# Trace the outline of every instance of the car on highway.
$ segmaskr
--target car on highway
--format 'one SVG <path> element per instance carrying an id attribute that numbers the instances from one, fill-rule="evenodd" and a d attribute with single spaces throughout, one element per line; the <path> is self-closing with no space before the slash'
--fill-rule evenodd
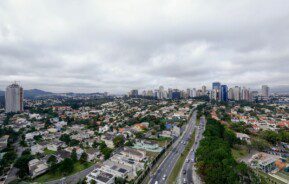
<path id="1" fill-rule="evenodd" d="M 165 180 L 166 180 L 166 175 L 164 175 L 162 179 Z"/>
<path id="2" fill-rule="evenodd" d="M 186 159 L 186 163 L 190 162 L 189 161 L 189 159 Z"/>
<path id="3" fill-rule="evenodd" d="M 182 170 L 184 171 L 181 173 L 186 174 L 186 170 Z"/>
<path id="4" fill-rule="evenodd" d="M 158 184 L 158 181 L 155 181 L 155 184 Z"/>

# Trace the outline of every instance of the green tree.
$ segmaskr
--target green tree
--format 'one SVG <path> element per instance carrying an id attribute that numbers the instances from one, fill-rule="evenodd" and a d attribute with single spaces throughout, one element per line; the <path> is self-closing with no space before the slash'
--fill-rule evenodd
<path id="1" fill-rule="evenodd" d="M 74 148 L 71 153 L 71 159 L 74 161 L 72 162 L 76 162 L 78 160 L 77 157 L 76 149 Z"/>
<path id="2" fill-rule="evenodd" d="M 280 138 L 277 132 L 268 130 L 267 130 L 263 132 L 262 133 L 262 137 L 269 142 L 273 144 L 276 144 L 279 140 L 280 142 Z"/>
<path id="3" fill-rule="evenodd" d="M 71 140 L 70 136 L 67 134 L 62 134 L 60 138 L 60 140 L 64 142 L 65 142 L 68 146 Z"/>
<path id="4" fill-rule="evenodd" d="M 132 141 L 128 140 L 130 141 L 128 141 L 123 145 L 128 146 L 133 146 L 134 145 Z"/>
<path id="5" fill-rule="evenodd" d="M 251 146 L 249 147 L 256 149 L 260 151 L 264 151 L 270 148 L 270 146 L 268 142 L 262 139 L 253 139 L 251 142 Z"/>
<path id="6" fill-rule="evenodd" d="M 25 153 L 27 154 L 24 154 L 16 160 L 15 164 L 14 166 L 19 169 L 18 173 L 17 173 L 20 178 L 23 178 L 29 174 L 28 162 L 34 158 L 30 153 Z"/>
<path id="7" fill-rule="evenodd" d="M 94 141 L 92 146 L 93 148 L 97 148 L 98 144 L 96 141 Z"/>
<path id="8" fill-rule="evenodd" d="M 115 147 L 119 147 L 124 145 L 124 141 L 125 141 L 123 136 L 121 135 L 116 136 L 113 140 L 113 142 Z"/>
<path id="9" fill-rule="evenodd" d="M 51 164 L 50 165 L 58 163 L 57 162 L 57 158 L 53 155 L 52 155 L 48 158 L 47 163 Z"/>
<path id="10" fill-rule="evenodd" d="M 73 160 L 69 158 L 65 158 L 60 164 L 59 171 L 65 175 L 67 175 L 73 171 L 74 169 L 74 164 Z"/>
<path id="11" fill-rule="evenodd" d="M 42 135 L 37 135 L 32 138 L 36 141 L 38 141 L 42 140 Z"/>
<path id="12" fill-rule="evenodd" d="M 2 159 L 0 161 L 0 170 L 1 170 L 13 163 L 14 161 L 17 157 L 17 155 L 15 151 L 14 150 L 10 150 L 4 154 Z M 0 174 L 4 174 L 2 173 L 0 172 Z"/>
<path id="13" fill-rule="evenodd" d="M 87 153 L 83 152 L 80 158 L 80 162 L 83 163 L 87 162 L 88 157 Z"/>
<path id="14" fill-rule="evenodd" d="M 72 138 L 69 144 L 71 146 L 78 146 L 80 143 L 80 141 L 73 139 Z"/>
<path id="15" fill-rule="evenodd" d="M 208 118 L 205 133 L 205 137 L 201 140 L 200 145 L 196 152 L 196 161 L 197 171 L 201 176 L 206 184 L 213 184 L 218 183 L 227 184 L 248 183 L 252 183 L 251 177 L 248 177 L 248 175 L 254 175 L 254 173 L 249 170 L 246 165 L 241 165 L 236 162 L 233 157 L 231 152 L 231 148 L 236 142 L 234 133 L 219 122 L 215 120 Z"/>
<path id="16" fill-rule="evenodd" d="M 113 151 L 113 150 L 107 147 L 105 148 L 104 148 L 100 150 L 103 155 L 104 155 L 104 159 L 106 160 L 110 158 L 111 154 Z"/>
<path id="17" fill-rule="evenodd" d="M 126 182 L 124 178 L 118 177 L 116 177 L 115 180 L 115 184 L 125 184 L 125 182 Z"/>

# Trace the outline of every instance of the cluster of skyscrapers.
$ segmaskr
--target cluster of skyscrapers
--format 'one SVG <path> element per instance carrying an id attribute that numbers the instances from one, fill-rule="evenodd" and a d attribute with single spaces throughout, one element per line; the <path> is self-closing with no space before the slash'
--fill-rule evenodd
<path id="1" fill-rule="evenodd" d="M 212 90 L 210 94 L 211 94 L 211 99 L 219 101 L 226 101 L 231 100 L 238 101 L 242 100 L 247 101 L 251 101 L 255 100 L 258 96 L 258 91 L 251 91 L 249 88 L 236 86 L 230 88 L 229 89 L 227 85 L 223 84 L 222 83 L 222 86 L 220 82 L 214 82 L 212 85 Z M 267 97 L 268 98 L 269 96 L 269 91 Z"/>
<path id="2" fill-rule="evenodd" d="M 191 98 L 203 96 L 207 96 L 211 98 L 209 99 L 220 101 L 238 101 L 242 100 L 247 101 L 252 101 L 258 99 L 264 100 L 268 100 L 269 96 L 269 88 L 267 85 L 263 85 L 262 88 L 261 94 L 260 95 L 258 91 L 251 91 L 249 88 L 236 86 L 230 88 L 226 85 L 219 82 L 213 82 L 212 84 L 212 88 L 211 90 L 207 90 L 206 86 L 202 86 L 202 88 L 197 90 L 196 88 L 184 90 L 174 89 L 169 88 L 168 90 L 165 90 L 163 86 L 160 86 L 159 89 L 151 90 L 145 90 L 140 93 L 135 89 L 130 91 L 129 94 L 130 97 L 148 97 L 160 99 L 170 99 Z"/>
<path id="3" fill-rule="evenodd" d="M 200 91 L 195 89 L 196 88 L 192 89 L 182 90 L 169 88 L 168 90 L 165 90 L 163 86 L 160 86 L 159 89 L 151 90 L 144 90 L 140 93 L 135 89 L 130 91 L 129 94 L 130 97 L 147 97 L 161 99 L 173 99 L 190 98 L 206 95 L 206 88 L 204 85 L 204 91 Z"/>

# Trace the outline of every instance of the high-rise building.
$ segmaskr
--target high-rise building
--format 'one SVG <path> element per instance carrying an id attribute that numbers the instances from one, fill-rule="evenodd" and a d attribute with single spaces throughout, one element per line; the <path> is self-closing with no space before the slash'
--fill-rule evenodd
<path id="1" fill-rule="evenodd" d="M 250 100 L 253 101 L 257 100 L 258 98 L 258 91 L 251 91 L 250 94 Z"/>
<path id="2" fill-rule="evenodd" d="M 159 98 L 159 90 L 155 89 L 154 92 L 154 98 L 157 98 L 155 99 Z"/>
<path id="3" fill-rule="evenodd" d="M 269 96 L 269 87 L 267 85 L 263 85 L 262 88 L 262 92 L 261 96 L 262 94 L 262 99 L 263 99 L 267 100 Z"/>
<path id="4" fill-rule="evenodd" d="M 147 96 L 147 91 L 145 90 L 143 90 L 142 95 L 142 96 L 146 97 L 144 96 Z"/>
<path id="5" fill-rule="evenodd" d="M 167 95 L 169 99 L 172 99 L 172 95 L 173 89 L 169 88 L 168 91 L 168 95 Z"/>
<path id="6" fill-rule="evenodd" d="M 6 113 L 13 112 L 22 112 L 23 110 L 23 89 L 19 84 L 15 83 L 10 85 L 6 88 L 5 97 L 5 109 Z"/>
<path id="7" fill-rule="evenodd" d="M 214 98 L 212 99 L 219 100 L 220 100 L 220 96 L 221 84 L 220 82 L 213 82 L 212 85 L 212 94 Z"/>
<path id="8" fill-rule="evenodd" d="M 187 97 L 190 98 L 192 97 L 192 90 L 188 88 L 186 94 L 187 92 Z"/>
<path id="9" fill-rule="evenodd" d="M 196 97 L 197 95 L 197 93 L 196 88 L 193 88 L 192 91 L 192 97 Z"/>
<path id="10" fill-rule="evenodd" d="M 202 86 L 202 95 L 207 95 L 207 93 L 206 86 Z"/>
<path id="11" fill-rule="evenodd" d="M 132 90 L 131 89 L 130 96 L 131 97 L 135 98 L 138 97 L 138 90 L 136 89 Z"/>
<path id="12" fill-rule="evenodd" d="M 244 87 L 242 89 L 242 93 L 241 98 L 242 100 L 249 101 L 250 99 L 250 90 Z"/>
<path id="13" fill-rule="evenodd" d="M 154 94 L 152 90 L 148 90 L 147 92 L 147 96 L 152 97 L 153 97 Z"/>
<path id="14" fill-rule="evenodd" d="M 221 83 L 219 82 L 214 82 L 213 81 L 212 86 L 213 91 L 215 89 L 219 90 L 221 86 Z"/>
<path id="15" fill-rule="evenodd" d="M 230 88 L 228 92 L 228 99 L 230 100 L 234 100 L 234 89 L 232 88 Z"/>
<path id="16" fill-rule="evenodd" d="M 240 95 L 241 91 L 241 88 L 237 86 L 235 86 L 233 90 L 234 96 L 234 100 L 237 101 L 241 100 L 241 93 Z"/>
<path id="17" fill-rule="evenodd" d="M 164 99 L 165 93 L 164 95 L 165 91 L 163 86 L 160 86 L 159 88 L 158 99 Z"/>
<path id="18" fill-rule="evenodd" d="M 228 101 L 228 89 L 227 85 L 221 85 L 221 91 L 220 89 L 221 95 L 221 101 L 226 101 L 224 102 Z"/>
<path id="19" fill-rule="evenodd" d="M 172 93 L 172 99 L 180 99 L 181 97 L 181 92 L 179 90 L 175 89 L 174 89 Z"/>
<path id="20" fill-rule="evenodd" d="M 218 93 L 217 95 L 218 91 L 218 90 L 215 89 L 211 91 L 211 97 L 210 95 L 211 99 L 216 100 L 218 100 Z"/>

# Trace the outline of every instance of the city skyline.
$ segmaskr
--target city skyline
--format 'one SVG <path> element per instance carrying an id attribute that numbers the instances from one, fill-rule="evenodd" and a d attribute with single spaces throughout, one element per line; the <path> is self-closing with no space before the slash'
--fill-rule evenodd
<path id="1" fill-rule="evenodd" d="M 86 94 L 95 93 L 108 93 L 114 95 L 128 94 L 126 93 L 129 91 L 134 90 L 138 90 L 139 93 L 143 91 L 150 91 L 159 90 L 160 87 L 164 88 L 164 90 L 170 90 L 168 89 L 184 91 L 188 89 L 202 90 L 203 91 L 211 91 L 215 88 L 212 87 L 213 83 L 217 83 L 216 82 L 220 84 L 220 90 L 222 85 L 224 85 L 228 87 L 228 89 L 236 86 L 242 88 L 247 88 L 252 91 L 257 91 L 261 94 L 263 90 L 264 85 L 265 86 L 270 88 L 270 93 L 282 93 L 282 90 L 278 92 L 278 88 L 277 90 L 266 84 L 265 84 L 251 88 L 247 86 L 241 85 L 235 84 L 237 85 L 230 85 L 217 81 L 215 81 L 208 85 L 193 86 L 189 86 L 181 88 L 175 87 L 176 86 L 170 87 L 171 86 L 160 85 L 156 87 L 148 88 L 135 88 L 133 87 L 125 91 L 118 93 L 114 93 L 110 91 L 106 91 L 102 90 L 100 91 L 96 91 L 88 92 L 90 91 L 85 92 L 65 91 L 53 92 L 55 91 L 48 91 L 44 89 L 32 88 L 28 88 L 28 89 L 24 87 L 23 91 L 24 90 L 30 90 L 28 91 L 39 90 L 45 92 L 58 94 L 65 93 L 88 93 Z M 15 82 L 11 82 L 6 86 L 5 86 L 3 90 L 0 87 L 0 92 L 5 92 L 6 89 L 11 85 L 16 84 L 21 86 L 22 87 L 21 81 L 13 81 Z M 286 91 L 287 94 L 289 91 L 288 89 L 288 92 Z"/>
<path id="2" fill-rule="evenodd" d="M 209 3 L 199 0 L 179 2 L 171 0 L 166 2 L 146 1 L 127 1 L 123 2 L 113 1 L 106 2 L 96 1 L 79 2 L 75 1 L 70 3 L 57 1 L 1 1 L 0 6 L 0 89 L 2 90 L 13 81 L 22 81 L 22 85 L 27 89 L 35 88 L 55 92 L 85 92 L 108 91 L 115 93 L 123 93 L 132 88 L 152 88 L 164 85 L 171 87 L 182 88 L 205 85 L 209 86 L 212 81 L 222 81 L 228 85 L 236 85 L 252 87 L 267 84 L 273 88 L 280 85 L 289 89 L 288 79 L 289 75 L 289 43 L 287 33 L 289 26 L 288 13 L 289 3 L 283 0 L 249 1 L 229 1 L 225 0 Z"/>

